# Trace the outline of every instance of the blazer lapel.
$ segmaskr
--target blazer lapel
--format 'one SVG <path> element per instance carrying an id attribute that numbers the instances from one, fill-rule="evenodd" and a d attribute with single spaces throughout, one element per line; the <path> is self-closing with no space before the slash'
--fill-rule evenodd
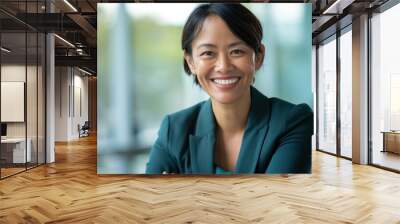
<path id="1" fill-rule="evenodd" d="M 197 174 L 211 174 L 214 172 L 213 159 L 213 155 L 215 139 L 212 134 L 201 136 L 195 136 L 191 135 L 189 141 L 190 152 L 191 162 L 192 173 Z"/>
<path id="2" fill-rule="evenodd" d="M 270 105 L 267 97 L 266 97 L 259 92 L 253 87 L 251 87 L 251 106 L 246 127 L 240 151 L 236 165 L 236 173 L 255 173 L 256 171 L 258 159 L 265 139 L 267 133 L 269 128 L 270 112 Z"/>
<path id="3" fill-rule="evenodd" d="M 200 110 L 196 123 L 196 128 L 194 134 L 189 136 L 189 146 L 191 165 L 192 173 L 203 174 L 210 174 L 214 173 L 214 157 L 215 135 L 215 120 L 210 100 L 207 100 L 204 104 Z"/>

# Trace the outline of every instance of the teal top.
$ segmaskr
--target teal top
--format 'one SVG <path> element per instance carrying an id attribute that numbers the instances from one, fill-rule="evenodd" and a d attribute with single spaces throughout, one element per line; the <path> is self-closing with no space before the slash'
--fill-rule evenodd
<path id="1" fill-rule="evenodd" d="M 251 105 L 235 168 L 234 174 L 251 173 L 311 173 L 311 137 L 313 133 L 313 113 L 309 106 L 305 104 L 296 105 L 277 98 L 268 98 L 251 86 Z M 183 110 L 166 116 L 163 120 L 158 133 L 158 137 L 151 150 L 149 160 L 146 167 L 146 174 L 178 173 L 187 174 L 214 174 L 221 169 L 215 170 L 214 159 L 214 148 L 216 140 L 216 123 L 210 99 Z"/>
<path id="2" fill-rule="evenodd" d="M 215 169 L 215 174 L 234 174 L 234 172 L 232 171 L 226 170 L 220 167 L 216 166 Z"/>

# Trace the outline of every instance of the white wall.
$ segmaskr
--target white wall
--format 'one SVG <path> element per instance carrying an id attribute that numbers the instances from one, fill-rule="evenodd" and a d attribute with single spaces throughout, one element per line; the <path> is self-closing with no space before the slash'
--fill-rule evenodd
<path id="1" fill-rule="evenodd" d="M 73 113 L 72 126 L 72 133 L 70 133 L 74 136 L 78 136 L 78 130 L 77 128 L 78 124 L 83 125 L 85 121 L 88 121 L 88 77 L 86 76 L 82 76 L 83 73 L 78 72 L 78 76 L 76 73 L 77 70 L 75 70 L 74 81 L 74 91 L 75 89 L 74 95 L 75 93 L 74 100 L 75 98 L 74 107 L 75 113 Z"/>
<path id="2" fill-rule="evenodd" d="M 26 69 L 25 65 L 21 65 L 15 64 L 13 65 L 2 65 L 1 68 L 1 81 L 18 81 L 25 82 Z M 25 123 L 23 122 L 10 122 L 12 123 L 7 123 L 7 136 L 10 137 L 25 137 Z M 7 108 L 1 108 L 1 110 L 7 110 Z M 28 71 L 32 68 L 28 66 Z M 30 74 L 30 72 L 27 73 Z"/>
<path id="3" fill-rule="evenodd" d="M 36 85 L 36 81 L 32 81 L 33 78 L 30 76 L 36 76 L 36 66 L 29 66 L 25 67 L 25 65 L 11 64 L 1 65 L 1 81 L 5 82 L 10 81 L 26 82 L 25 78 L 27 74 L 30 85 Z M 28 126 L 28 137 L 30 137 L 29 134 L 36 130 L 36 113 L 32 113 L 32 111 L 36 111 L 36 88 L 27 88 L 27 103 L 28 109 L 27 118 L 29 123 Z M 7 122 L 7 137 L 25 137 L 25 130 L 26 122 Z M 7 110 L 7 108 L 1 108 L 1 110 Z M 35 124 L 30 123 L 34 121 Z M 32 101 L 35 104 L 31 104 Z"/>
<path id="4" fill-rule="evenodd" d="M 55 141 L 67 141 L 79 138 L 78 128 L 78 124 L 83 125 L 88 119 L 88 78 L 81 72 L 75 68 L 69 67 L 56 67 L 55 100 L 55 118 L 56 122 Z"/>
<path id="5" fill-rule="evenodd" d="M 68 67 L 56 67 L 55 70 L 55 141 L 68 141 L 68 119 L 69 113 L 68 108 L 69 106 L 68 99 L 69 101 L 68 90 L 70 82 L 70 78 L 68 74 Z"/>
<path id="6" fill-rule="evenodd" d="M 25 88 L 25 82 L 6 82 L 2 81 L 1 84 L 1 122 L 24 122 L 25 120 L 24 116 Z"/>

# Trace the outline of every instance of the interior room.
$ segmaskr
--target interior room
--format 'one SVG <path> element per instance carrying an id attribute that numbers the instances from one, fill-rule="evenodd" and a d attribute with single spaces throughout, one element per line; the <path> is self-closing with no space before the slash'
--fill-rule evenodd
<path id="1" fill-rule="evenodd" d="M 400 119 L 400 65 L 398 61 L 400 49 L 400 32 L 398 25 L 400 18 L 400 3 L 396 0 L 319 0 L 270 1 L 242 4 L 258 13 L 264 26 L 272 24 L 262 4 L 283 4 L 279 12 L 269 12 L 287 21 L 291 6 L 303 3 L 310 11 L 311 36 L 312 48 L 306 59 L 311 64 L 310 73 L 306 78 L 281 77 L 282 83 L 295 82 L 290 88 L 309 84 L 313 94 L 308 99 L 314 114 L 314 132 L 312 138 L 312 165 L 310 174 L 192 175 L 136 175 L 137 166 L 145 167 L 163 115 L 178 107 L 189 105 L 195 99 L 208 99 L 200 87 L 194 90 L 192 80 L 162 76 L 168 71 L 179 73 L 175 66 L 182 67 L 181 62 L 166 69 L 143 62 L 138 65 L 128 64 L 125 77 L 104 69 L 103 64 L 111 63 L 118 68 L 121 62 L 111 56 L 127 46 L 118 41 L 105 52 L 104 35 L 100 22 L 110 22 L 109 27 L 122 32 L 157 29 L 162 30 L 162 26 L 150 25 L 111 24 L 112 19 L 99 12 L 99 4 L 108 4 L 116 9 L 116 3 L 152 4 L 156 1 L 77 0 L 1 0 L 0 5 L 0 112 L 1 133 L 0 156 L 0 223 L 190 223 L 400 223 L 400 217 Z M 152 56 L 171 47 L 180 47 L 180 29 L 175 36 L 160 35 L 146 41 L 148 48 L 153 40 L 166 47 L 147 52 L 143 46 L 134 45 L 133 52 L 142 51 Z M 155 75 L 127 89 L 131 95 L 118 95 L 128 77 L 133 83 L 147 69 Z M 120 148 L 119 153 L 104 157 L 99 156 L 99 142 L 107 136 L 111 136 L 106 149 Z M 102 163 L 129 174 L 102 173 Z M 281 48 L 267 48 L 267 52 L 277 56 L 291 46 L 289 42 Z M 260 89 L 274 81 L 272 77 L 256 79 Z M 282 29 L 289 37 L 294 28 L 288 25 Z M 136 143 L 135 147 L 127 149 L 122 147 L 127 141 Z M 275 66 L 284 71 L 288 67 L 284 63 Z M 282 39 L 277 32 L 267 38 Z M 107 89 L 105 83 L 111 83 L 118 88 Z M 277 91 L 287 91 L 283 86 L 275 86 Z M 112 128 L 104 128 L 107 122 L 113 124 Z M 169 59 L 178 58 L 181 54 L 173 54 Z M 267 73 L 276 68 L 263 68 Z M 117 107 L 126 108 L 122 111 L 113 110 Z M 166 98 L 176 99 L 172 104 Z M 167 7 L 178 7 L 163 3 Z"/>

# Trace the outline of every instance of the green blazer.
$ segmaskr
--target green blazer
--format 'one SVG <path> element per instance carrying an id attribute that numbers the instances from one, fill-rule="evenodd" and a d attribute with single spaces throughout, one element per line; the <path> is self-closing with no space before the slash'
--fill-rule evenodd
<path id="1" fill-rule="evenodd" d="M 234 173 L 311 173 L 311 137 L 313 133 L 313 112 L 306 104 L 295 105 L 277 98 L 268 98 L 251 86 L 251 107 Z M 211 100 L 206 100 L 189 108 L 167 116 L 163 119 L 158 138 L 152 148 L 146 170 L 148 174 L 174 173 L 189 174 L 215 174 L 214 157 L 214 147 L 216 140 L 216 123 L 212 109 Z"/>

